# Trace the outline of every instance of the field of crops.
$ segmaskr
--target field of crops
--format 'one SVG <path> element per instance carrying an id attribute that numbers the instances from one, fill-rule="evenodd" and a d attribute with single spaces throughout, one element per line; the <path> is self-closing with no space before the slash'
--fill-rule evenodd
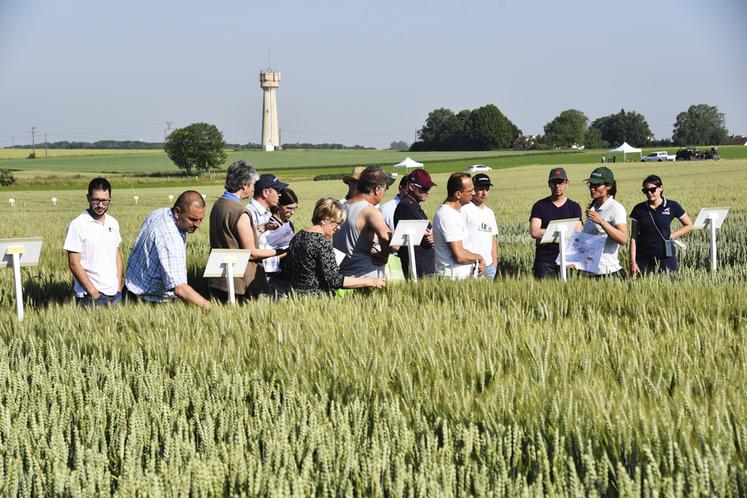
<path id="1" fill-rule="evenodd" d="M 309 179 L 316 175 L 348 172 L 354 165 L 379 164 L 389 169 L 408 155 L 425 164 L 432 172 L 447 172 L 464 169 L 473 164 L 485 164 L 495 169 L 502 169 L 520 166 L 559 164 L 594 164 L 599 162 L 602 155 L 607 155 L 607 150 L 569 151 L 543 151 L 423 152 L 418 153 L 372 150 L 290 150 L 270 153 L 255 151 L 229 151 L 226 165 L 238 159 L 248 159 L 263 172 L 271 171 L 294 180 Z M 129 185 L 162 186 L 169 182 L 186 182 L 185 178 L 180 177 L 181 172 L 162 151 L 145 150 L 107 151 L 83 151 L 67 150 L 51 151 L 48 159 L 27 160 L 22 158 L 4 159 L 8 155 L 28 154 L 28 151 L 0 149 L 0 169 L 10 169 L 19 182 L 18 190 L 29 188 L 44 189 L 85 185 L 91 174 L 103 173 L 113 178 L 120 178 Z M 720 148 L 721 155 L 728 159 L 747 159 L 747 147 L 729 146 Z M 645 149 L 645 154 L 655 149 Z"/>
<path id="2" fill-rule="evenodd" d="M 496 282 L 425 282 L 337 299 L 306 298 L 280 302 L 260 301 L 237 308 L 217 306 L 209 314 L 178 304 L 160 307 L 134 306 L 116 310 L 79 311 L 71 302 L 71 283 L 62 246 L 66 224 L 85 207 L 84 191 L 14 191 L 15 209 L 0 192 L 0 233 L 5 237 L 44 235 L 42 263 L 23 272 L 28 314 L 22 325 L 15 322 L 11 271 L 0 271 L 0 495 L 58 494 L 81 495 L 366 495 L 415 496 L 492 495 L 514 496 L 747 495 L 747 278 L 747 159 L 715 162 L 613 165 L 619 184 L 619 199 L 628 211 L 641 200 L 640 179 L 653 172 L 662 175 L 667 193 L 693 216 L 704 206 L 729 206 L 733 209 L 719 236 L 719 273 L 708 272 L 708 241 L 702 230 L 688 235 L 680 273 L 672 277 L 605 282 L 572 277 L 568 284 L 534 281 L 529 275 L 533 251 L 526 229 L 531 203 L 546 194 L 547 165 L 494 170 L 490 202 L 499 222 L 502 274 Z M 115 182 L 111 212 L 120 221 L 125 259 L 146 214 L 186 188 L 118 189 Z M 323 195 L 344 195 L 343 183 L 300 181 L 292 185 L 301 198 L 296 227 L 308 224 L 314 200 Z M 208 252 L 208 228 L 204 224 L 188 243 L 190 281 L 204 291 L 201 275 Z M 582 181 L 595 165 L 569 164 L 569 196 L 586 205 L 589 194 Z M 433 214 L 445 193 L 446 173 L 439 173 L 425 211 Z M 212 202 L 221 192 L 218 186 L 196 186 Z"/>

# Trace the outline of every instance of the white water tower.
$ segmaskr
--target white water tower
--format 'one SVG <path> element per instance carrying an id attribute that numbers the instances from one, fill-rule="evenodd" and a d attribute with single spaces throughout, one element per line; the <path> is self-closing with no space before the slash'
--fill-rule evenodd
<path id="1" fill-rule="evenodd" d="M 272 151 L 280 148 L 280 140 L 276 98 L 276 94 L 280 79 L 280 73 L 268 68 L 267 70 L 260 72 L 260 85 L 263 90 L 263 106 L 262 129 L 262 146 L 265 151 Z"/>

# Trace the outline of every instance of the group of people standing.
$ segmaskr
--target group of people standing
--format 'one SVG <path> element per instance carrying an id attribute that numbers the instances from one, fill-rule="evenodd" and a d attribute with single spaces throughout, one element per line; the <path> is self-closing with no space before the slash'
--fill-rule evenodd
<path id="1" fill-rule="evenodd" d="M 635 275 L 659 271 L 674 271 L 677 267 L 677 258 L 674 246 L 680 238 L 693 228 L 693 223 L 682 207 L 675 201 L 665 198 L 662 180 L 656 175 L 649 175 L 643 181 L 641 191 L 647 200 L 636 205 L 630 214 L 631 228 L 629 233 L 625 208 L 616 200 L 617 184 L 612 171 L 606 167 L 595 168 L 586 180 L 591 200 L 585 212 L 586 220 L 582 223 L 581 205 L 566 197 L 565 193 L 569 183 L 566 171 L 562 168 L 555 168 L 550 171 L 548 182 L 551 195 L 538 201 L 533 205 L 530 217 L 530 234 L 536 241 L 535 258 L 533 272 L 536 277 L 541 278 L 558 275 L 559 267 L 556 262 L 559 252 L 559 244 L 539 244 L 550 221 L 565 219 L 579 219 L 577 230 L 591 235 L 606 237 L 598 268 L 593 276 L 623 276 L 622 267 L 619 260 L 619 248 L 630 243 L 630 274 Z M 676 217 L 682 225 L 672 233 L 671 224 Z"/>
<path id="2" fill-rule="evenodd" d="M 488 174 L 453 173 L 447 180 L 446 196 L 418 244 L 411 263 L 408 248 L 392 246 L 392 234 L 401 220 L 430 220 L 421 207 L 436 184 L 425 169 L 415 169 L 400 180 L 398 194 L 388 202 L 380 204 L 393 180 L 380 166 L 359 167 L 343 179 L 349 190 L 344 200 L 324 196 L 315 203 L 310 226 L 296 232 L 291 220 L 298 203 L 296 193 L 272 174 L 260 175 L 247 161 L 235 161 L 227 170 L 224 194 L 214 203 L 210 213 L 210 246 L 214 249 L 246 249 L 251 257 L 244 274 L 233 278 L 236 296 L 246 299 L 269 293 L 331 293 L 339 289 L 386 286 L 386 269 L 390 256 L 398 257 L 406 278 L 413 263 L 418 277 L 433 276 L 452 279 L 494 278 L 498 268 L 497 224 L 494 213 L 486 204 L 492 184 Z M 120 248 L 119 224 L 108 212 L 112 187 L 105 178 L 96 178 L 88 184 L 88 208 L 69 224 L 65 245 L 79 305 L 118 305 L 125 294 L 128 299 L 153 303 L 180 299 L 208 310 L 212 303 L 187 283 L 186 235 L 198 229 L 207 212 L 204 197 L 194 190 L 182 193 L 171 208 L 156 209 L 146 217 L 124 268 Z M 693 223 L 679 204 L 664 197 L 662 180 L 653 174 L 644 180 L 642 192 L 647 199 L 632 209 L 630 237 L 625 209 L 615 198 L 618 186 L 610 168 L 599 167 L 586 179 L 591 199 L 583 220 L 581 206 L 564 195 L 570 181 L 564 168 L 553 168 L 548 176 L 549 196 L 534 203 L 529 220 L 529 233 L 537 241 L 533 273 L 540 279 L 558 274 L 558 244 L 539 244 L 550 221 L 561 219 L 579 219 L 577 230 L 606 238 L 597 276 L 621 275 L 618 250 L 630 240 L 631 274 L 677 269 L 676 251 L 671 243 L 691 230 Z M 229 299 L 225 278 L 209 278 L 208 287 L 211 297 L 222 302 Z M 683 226 L 671 233 L 671 219 L 677 218 Z"/>

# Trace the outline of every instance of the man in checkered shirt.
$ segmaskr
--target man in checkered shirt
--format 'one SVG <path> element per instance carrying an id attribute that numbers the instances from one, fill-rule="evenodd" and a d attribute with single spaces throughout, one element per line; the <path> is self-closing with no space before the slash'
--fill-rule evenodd
<path id="1" fill-rule="evenodd" d="M 167 302 L 177 298 L 208 310 L 211 303 L 204 298 L 188 284 L 186 264 L 186 242 L 187 234 L 196 231 L 205 215 L 205 203 L 200 193 L 195 191 L 185 191 L 178 198 L 173 208 L 163 208 L 153 211 L 145 220 L 131 252 L 126 269 L 125 281 L 129 297 L 148 302 Z"/>

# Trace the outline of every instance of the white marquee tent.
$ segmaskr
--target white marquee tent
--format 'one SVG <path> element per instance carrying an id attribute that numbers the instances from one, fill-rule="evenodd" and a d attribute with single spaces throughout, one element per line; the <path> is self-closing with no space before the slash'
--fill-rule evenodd
<path id="1" fill-rule="evenodd" d="M 407 156 L 404 160 L 399 163 L 394 165 L 395 169 L 399 167 L 408 169 L 412 168 L 416 168 L 423 167 L 423 163 L 418 162 L 414 160 Z"/>
<path id="2" fill-rule="evenodd" d="M 624 163 L 627 159 L 626 157 L 628 153 L 635 153 L 639 154 L 639 160 L 642 153 L 642 149 L 631 146 L 626 142 L 614 149 L 609 150 L 609 154 L 618 154 L 623 153 Z"/>

